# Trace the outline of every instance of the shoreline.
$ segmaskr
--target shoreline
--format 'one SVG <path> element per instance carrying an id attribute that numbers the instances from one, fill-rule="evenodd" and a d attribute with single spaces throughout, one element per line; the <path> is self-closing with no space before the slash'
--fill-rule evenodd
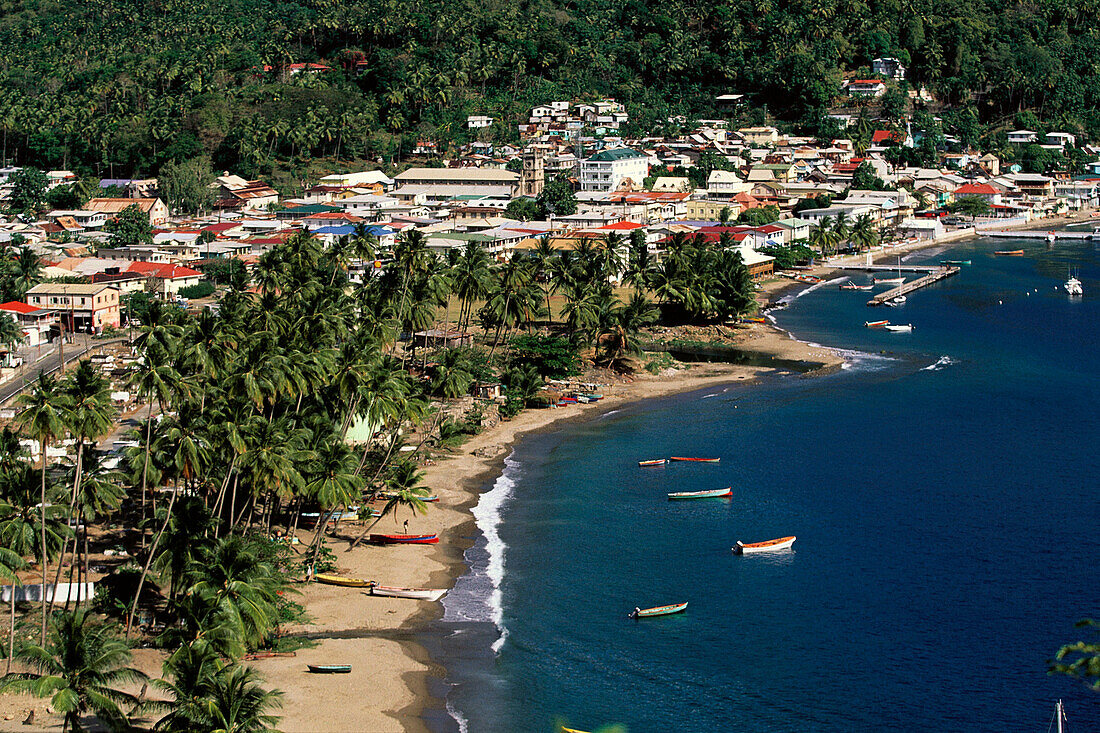
<path id="1" fill-rule="evenodd" d="M 442 603 L 366 596 L 357 589 L 311 583 L 302 585 L 298 602 L 304 605 L 313 622 L 286 628 L 285 633 L 317 640 L 316 647 L 299 650 L 296 657 L 259 660 L 252 664 L 271 686 L 286 692 L 279 728 L 289 733 L 321 729 L 333 731 L 430 731 L 423 713 L 441 709 L 440 701 L 431 691 L 432 682 L 444 679 L 446 670 L 416 638 L 444 613 Z M 346 541 L 359 533 L 361 527 L 351 524 L 328 537 L 339 574 L 368 578 L 389 585 L 450 589 L 468 569 L 464 553 L 472 546 L 478 530 L 471 510 L 501 472 L 514 444 L 526 436 L 593 419 L 631 403 L 733 382 L 755 383 L 760 377 L 787 371 L 765 367 L 722 363 L 694 363 L 680 369 L 625 378 L 600 389 L 606 396 L 597 403 L 545 409 L 529 409 L 474 436 L 452 454 L 423 467 L 425 485 L 441 498 L 424 516 L 384 519 L 378 528 L 409 518 L 410 531 L 440 533 L 441 544 L 430 546 L 360 546 L 348 553 Z M 840 369 L 845 360 L 833 349 L 804 343 L 772 325 L 755 325 L 738 333 L 738 347 L 786 360 L 808 362 L 817 366 L 801 376 L 824 375 Z M 305 675 L 305 664 L 358 662 L 350 674 L 338 677 Z M 342 707 L 318 709 L 317 700 L 340 698 Z M 311 533 L 301 533 L 304 544 Z"/>
<path id="2" fill-rule="evenodd" d="M 443 615 L 443 603 L 360 596 L 354 604 L 360 622 L 348 607 L 357 590 L 313 583 L 302 586 L 302 602 L 315 621 L 286 631 L 320 640 L 316 648 L 300 650 L 295 659 L 275 658 L 255 665 L 271 685 L 287 691 L 280 729 L 288 732 L 316 730 L 429 732 L 425 711 L 447 712 L 430 687 L 447 675 L 443 666 L 416 637 Z M 410 531 L 439 532 L 441 542 L 426 551 L 421 547 L 375 547 L 364 544 L 347 554 L 343 540 L 359 533 L 354 526 L 329 538 L 339 573 L 368 578 L 387 584 L 450 589 L 468 569 L 464 553 L 473 545 L 478 528 L 471 511 L 502 470 L 513 446 L 522 438 L 600 416 L 631 403 L 733 382 L 757 382 L 762 375 L 780 372 L 766 367 L 720 363 L 694 363 L 671 373 L 645 374 L 602 388 L 606 398 L 597 403 L 550 409 L 529 409 L 472 437 L 453 454 L 424 467 L 424 484 L 441 498 L 424 517 L 410 517 Z M 846 361 L 836 350 L 802 341 L 771 323 L 747 328 L 739 334 L 736 348 L 819 365 L 802 376 L 824 375 L 840 369 Z M 325 655 L 342 653 L 369 660 L 370 667 L 384 673 L 371 675 L 355 671 L 342 679 L 302 685 L 304 664 L 346 661 Z M 878 258 L 940 246 L 949 246 L 981 237 L 981 233 L 969 232 L 956 236 L 877 249 L 872 256 Z M 782 297 L 809 287 L 804 283 L 777 279 L 763 283 L 758 295 L 762 307 L 774 306 Z M 336 694 L 348 703 L 339 709 L 317 710 L 316 700 Z M 837 261 L 820 263 L 811 272 L 820 276 L 835 272 Z M 1040 220 L 1047 226 L 1063 226 L 1082 217 Z M 1031 222 L 1006 228 L 1034 226 Z"/>

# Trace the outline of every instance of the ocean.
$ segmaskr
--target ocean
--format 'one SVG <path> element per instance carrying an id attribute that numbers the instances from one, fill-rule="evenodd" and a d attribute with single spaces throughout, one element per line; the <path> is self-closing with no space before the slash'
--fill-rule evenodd
<path id="1" fill-rule="evenodd" d="M 1047 730 L 1056 700 L 1065 700 L 1070 731 L 1100 730 L 1100 695 L 1067 678 L 1047 675 L 1047 664 L 1061 644 L 1083 638 L 1074 622 L 1100 615 L 1100 518 L 1096 449 L 1100 433 L 1100 343 L 1100 257 L 1092 242 L 977 241 L 907 255 L 904 264 L 971 258 L 959 275 L 912 294 L 902 307 L 869 309 L 866 293 L 827 285 L 792 299 L 774 320 L 798 338 L 846 350 L 851 364 L 833 376 L 767 376 L 760 385 L 719 387 L 642 403 L 524 440 L 474 510 L 480 532 L 467 557 L 471 570 L 445 600 L 445 614 L 434 630 L 437 657 L 446 668 L 448 721 L 435 720 L 433 728 L 469 731 L 552 731 L 562 724 L 588 731 L 618 724 L 625 731 Z M 799 537 L 791 552 L 743 557 L 730 551 L 737 540 L 756 541 L 787 535 Z M 720 456 L 720 465 L 680 464 L 640 470 L 637 460 L 671 455 Z M 688 601 L 683 615 L 635 621 L 626 617 L 632 608 Z M 733 498 L 669 503 L 665 493 L 731 486 Z M 866 329 L 863 321 L 883 318 L 915 326 L 911 334 Z M 1071 300 L 1061 287 L 1070 268 L 1079 269 L 1086 296 Z M 1025 248 L 1025 257 L 994 257 L 993 249 Z"/>

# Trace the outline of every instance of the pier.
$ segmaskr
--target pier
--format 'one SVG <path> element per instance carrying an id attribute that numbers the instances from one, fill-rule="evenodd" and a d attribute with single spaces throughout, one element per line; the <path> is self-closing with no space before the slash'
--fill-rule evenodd
<path id="1" fill-rule="evenodd" d="M 1041 239 L 1046 239 L 1053 234 L 1056 240 L 1061 239 L 1088 240 L 1096 237 L 1095 233 L 1087 232 L 1071 232 L 1062 230 L 1056 231 L 1016 230 L 982 230 L 977 233 L 981 236 L 1000 238 Z"/>
<path id="2" fill-rule="evenodd" d="M 960 271 L 960 267 L 940 266 L 929 268 L 923 268 L 931 271 L 923 277 L 902 284 L 897 287 L 874 296 L 867 302 L 867 306 L 879 306 L 886 302 L 924 287 L 956 274 Z"/>

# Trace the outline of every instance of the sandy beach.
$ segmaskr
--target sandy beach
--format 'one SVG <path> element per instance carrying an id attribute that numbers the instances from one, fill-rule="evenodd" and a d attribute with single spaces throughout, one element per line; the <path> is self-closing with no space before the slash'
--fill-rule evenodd
<path id="1" fill-rule="evenodd" d="M 438 674 L 424 649 L 413 641 L 416 631 L 441 614 L 440 603 L 369 596 L 357 589 L 311 583 L 303 586 L 301 598 L 313 623 L 287 629 L 288 633 L 305 634 L 318 641 L 316 648 L 300 650 L 294 658 L 272 658 L 252 662 L 271 685 L 286 692 L 280 729 L 289 733 L 312 731 L 425 731 L 420 715 L 428 699 L 427 675 Z M 433 546 L 360 546 L 347 553 L 348 539 L 362 530 L 358 524 L 339 529 L 336 538 L 330 538 L 340 574 L 371 579 L 387 585 L 450 588 L 466 568 L 462 558 L 475 528 L 470 512 L 482 489 L 501 469 L 513 443 L 525 434 L 546 429 L 569 420 L 589 419 L 631 401 L 694 390 L 713 384 L 753 380 L 769 369 L 725 364 L 695 364 L 687 368 L 627 378 L 601 388 L 606 398 L 595 404 L 526 411 L 473 437 L 453 454 L 425 467 L 424 484 L 440 497 L 425 516 L 386 518 L 378 525 L 378 531 L 399 531 L 406 518 L 411 532 L 439 532 L 442 542 Z M 844 361 L 830 349 L 809 346 L 770 326 L 756 325 L 738 332 L 742 348 L 783 359 L 815 362 L 825 370 L 838 368 Z M 353 663 L 352 673 L 325 677 L 306 673 L 307 663 Z"/>

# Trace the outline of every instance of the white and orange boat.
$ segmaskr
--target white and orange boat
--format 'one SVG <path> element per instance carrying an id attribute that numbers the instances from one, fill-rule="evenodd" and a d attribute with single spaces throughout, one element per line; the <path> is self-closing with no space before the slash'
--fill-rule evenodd
<path id="1" fill-rule="evenodd" d="M 865 327 L 870 328 L 881 328 L 890 324 L 889 320 L 880 320 L 876 321 L 869 321 L 864 323 Z"/>
<path id="2" fill-rule="evenodd" d="M 796 536 L 789 536 L 766 541 L 753 543 L 745 543 L 738 541 L 736 546 L 732 548 L 734 552 L 741 554 L 746 554 L 784 550 L 790 548 L 796 540 Z"/>
<path id="3" fill-rule="evenodd" d="M 667 464 L 667 459 L 663 459 L 644 460 L 638 462 L 640 467 L 652 467 L 663 466 Z"/>

